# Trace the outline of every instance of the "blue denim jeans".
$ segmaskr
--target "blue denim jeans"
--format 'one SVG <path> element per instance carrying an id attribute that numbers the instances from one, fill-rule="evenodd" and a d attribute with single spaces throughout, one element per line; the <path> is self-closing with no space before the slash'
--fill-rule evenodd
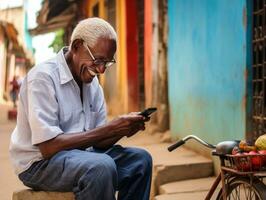
<path id="1" fill-rule="evenodd" d="M 19 174 L 19 178 L 25 185 L 34 189 L 34 190 L 55 191 L 61 191 L 65 192 L 70 191 L 74 191 L 75 199 L 80 200 L 115 200 L 115 192 L 118 191 L 118 200 L 149 200 L 150 189 L 152 173 L 152 159 L 149 153 L 144 150 L 136 148 L 124 148 L 118 145 L 116 145 L 106 151 L 92 148 L 85 150 L 77 150 L 79 149 L 62 151 L 56 154 L 50 160 L 43 160 L 36 162 L 27 170 Z"/>

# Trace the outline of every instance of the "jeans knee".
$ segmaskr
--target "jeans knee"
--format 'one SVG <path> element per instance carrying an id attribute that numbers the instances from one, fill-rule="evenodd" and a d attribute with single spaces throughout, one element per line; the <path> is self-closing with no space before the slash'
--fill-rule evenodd
<path id="1" fill-rule="evenodd" d="M 77 187 L 74 190 L 75 196 L 76 194 L 76 199 L 110 199 L 114 200 L 115 189 L 117 186 L 117 172 L 116 165 L 112 158 L 108 156 L 103 154 L 96 157 L 93 163 L 89 162 L 86 166 L 86 170 L 83 174 L 78 181 Z"/>
<path id="2" fill-rule="evenodd" d="M 117 170 L 116 165 L 113 159 L 106 155 L 102 155 L 101 158 L 102 159 L 95 159 L 95 164 L 94 162 L 92 170 L 95 175 L 96 177 L 97 175 L 97 180 L 100 181 L 112 180 L 113 184 L 116 184 L 117 180 Z"/>
<path id="3" fill-rule="evenodd" d="M 145 151 L 147 150 L 142 150 L 142 153 L 141 153 L 143 161 L 146 165 L 147 168 L 151 168 L 152 166 L 152 161 L 153 163 L 152 158 L 152 157 L 149 152 Z"/>
<path id="4" fill-rule="evenodd" d="M 150 153 L 143 149 L 140 149 L 134 148 L 133 151 L 137 159 L 142 167 L 143 170 L 150 172 L 152 171 L 152 165 L 153 161 L 152 160 L 152 155 L 151 157 Z"/>
<path id="5" fill-rule="evenodd" d="M 117 170 L 116 165 L 113 159 L 109 157 L 106 157 L 105 159 L 98 163 L 96 167 L 97 167 L 99 171 L 100 170 L 103 175 L 111 178 L 112 177 L 116 177 L 117 175 Z"/>

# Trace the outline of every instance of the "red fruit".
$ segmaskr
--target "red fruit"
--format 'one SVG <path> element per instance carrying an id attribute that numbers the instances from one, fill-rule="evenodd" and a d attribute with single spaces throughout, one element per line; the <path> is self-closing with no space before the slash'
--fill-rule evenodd
<path id="1" fill-rule="evenodd" d="M 258 156 L 258 153 L 255 151 L 251 151 L 250 150 L 249 155 L 251 155 L 253 156 L 250 156 L 250 160 L 252 165 L 252 169 L 254 170 L 258 170 L 260 169 L 262 165 L 262 161 L 261 156 Z"/>
<path id="2" fill-rule="evenodd" d="M 265 154 L 266 156 L 266 150 L 261 150 L 257 152 L 259 152 L 259 154 Z"/>
<path id="3" fill-rule="evenodd" d="M 250 152 L 246 154 L 250 155 L 258 155 L 258 152 L 256 151 L 250 151 Z"/>
<path id="4" fill-rule="evenodd" d="M 262 161 L 262 165 L 265 166 L 266 164 L 266 150 L 260 150 L 258 153 L 264 156 L 261 156 Z"/>

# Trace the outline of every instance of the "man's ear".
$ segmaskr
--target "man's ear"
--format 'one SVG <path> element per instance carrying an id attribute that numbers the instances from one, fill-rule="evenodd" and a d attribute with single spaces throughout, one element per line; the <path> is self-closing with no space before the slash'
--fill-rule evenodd
<path id="1" fill-rule="evenodd" d="M 83 40 L 79 39 L 75 39 L 72 43 L 71 47 L 71 51 L 76 52 L 77 52 L 79 48 L 83 45 Z"/>

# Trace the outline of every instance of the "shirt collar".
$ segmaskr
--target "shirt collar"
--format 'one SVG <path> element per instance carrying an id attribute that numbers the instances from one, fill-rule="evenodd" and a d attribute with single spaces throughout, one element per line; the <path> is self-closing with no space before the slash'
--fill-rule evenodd
<path id="1" fill-rule="evenodd" d="M 63 47 L 58 53 L 57 55 L 57 59 L 59 63 L 59 68 L 60 80 L 60 84 L 64 84 L 72 80 L 73 80 L 73 76 L 69 68 L 65 58 L 64 54 L 68 49 L 68 47 Z"/>

